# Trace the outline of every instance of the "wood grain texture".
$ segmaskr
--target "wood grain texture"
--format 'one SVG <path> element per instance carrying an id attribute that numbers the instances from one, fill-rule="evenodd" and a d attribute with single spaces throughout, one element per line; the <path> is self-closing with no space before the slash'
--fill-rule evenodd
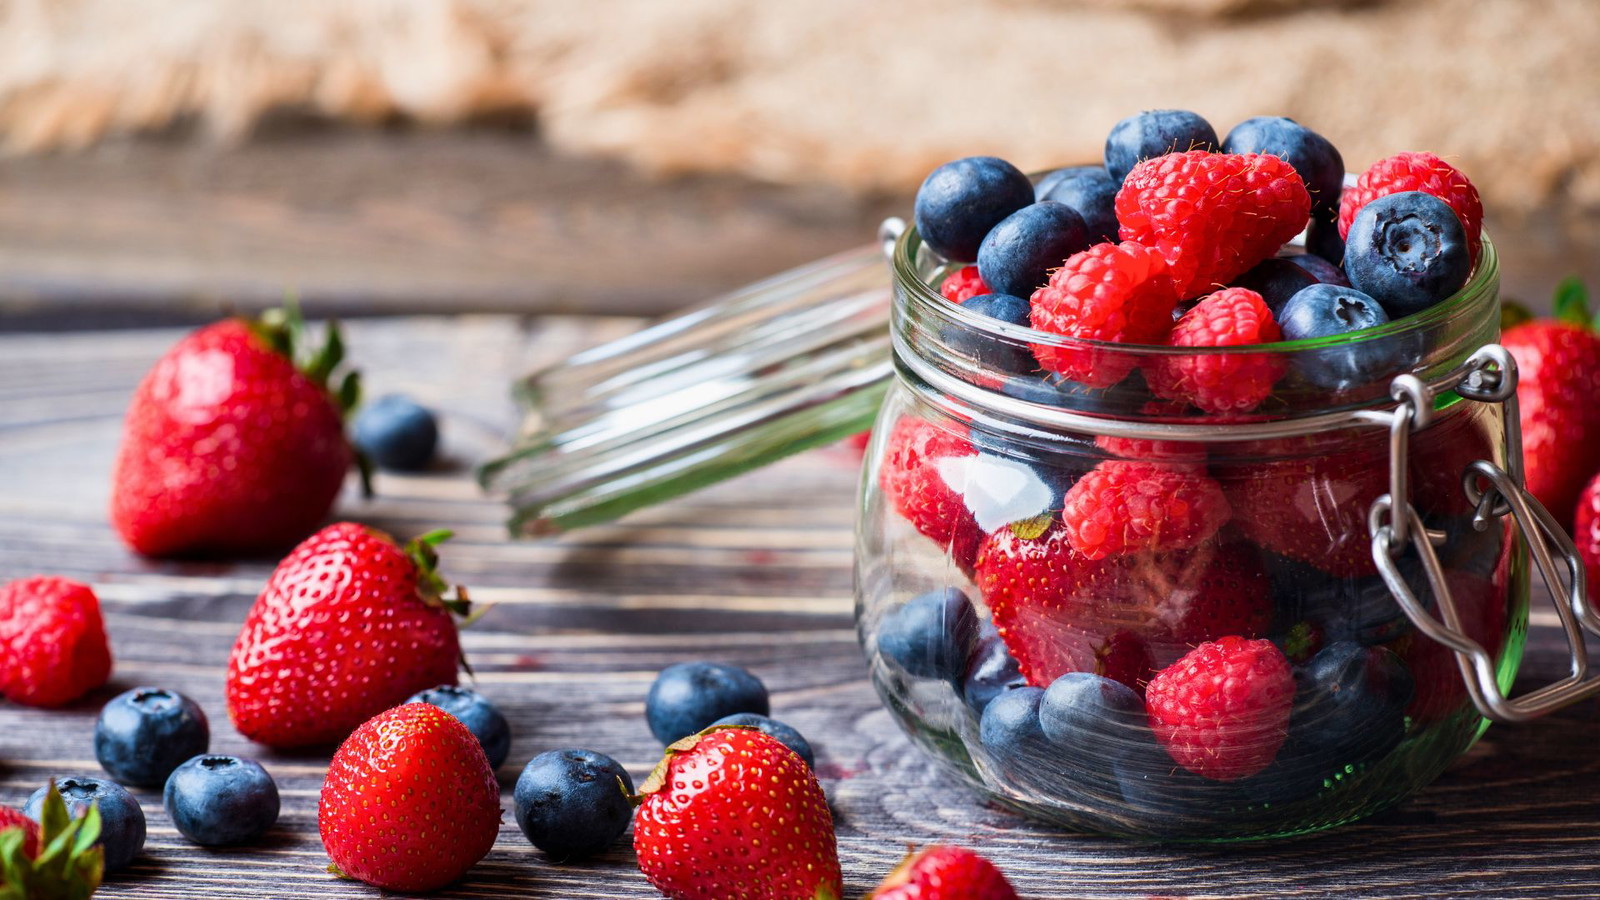
<path id="1" fill-rule="evenodd" d="M 901 737 L 867 682 L 851 618 L 850 569 L 855 460 L 846 450 L 821 450 L 608 526 L 545 542 L 510 543 L 502 535 L 500 505 L 477 494 L 466 470 L 512 428 L 505 384 L 530 364 L 627 326 L 618 321 L 489 317 L 361 321 L 348 328 L 352 353 L 376 392 L 404 389 L 443 409 L 447 466 L 420 477 L 380 476 L 376 501 L 347 494 L 338 512 L 409 536 L 439 525 L 458 531 L 444 553 L 445 573 L 497 606 L 464 636 L 483 690 L 508 713 L 516 732 L 511 757 L 500 773 L 505 807 L 520 764 L 544 749 L 584 745 L 612 754 L 639 778 L 660 754 L 642 719 L 642 699 L 657 669 L 672 662 L 703 657 L 746 665 L 770 685 L 774 714 L 806 732 L 818 749 L 820 774 L 837 816 L 847 888 L 859 897 L 914 843 L 955 840 L 992 855 L 1028 898 L 1278 897 L 1600 897 L 1600 757 L 1593 751 L 1600 717 L 1592 702 L 1527 727 L 1497 728 L 1437 783 L 1389 814 L 1323 835 L 1282 842 L 1225 847 L 1165 846 L 1060 834 L 984 802 L 945 775 Z M 130 872 L 111 878 L 102 897 L 375 897 L 376 890 L 328 877 L 315 825 L 316 796 L 329 752 L 275 753 L 250 745 L 227 726 L 221 680 L 230 644 L 272 561 L 158 564 L 123 551 L 104 520 L 107 478 L 123 406 L 141 372 L 178 333 L 145 329 L 131 332 L 0 336 L 0 579 L 51 571 L 93 582 L 103 599 L 118 661 L 113 684 L 67 711 L 43 712 L 0 703 L 0 802 L 17 804 L 50 774 L 97 770 L 90 741 L 98 706 L 116 690 L 151 681 L 190 694 L 212 715 L 214 750 L 259 757 L 284 789 L 282 821 L 259 846 L 213 851 L 190 846 L 173 829 L 154 791 L 137 791 L 151 825 L 147 851 Z M 589 864 L 555 867 L 529 846 L 508 816 L 493 852 L 443 897 L 647 898 L 653 896 L 624 844 Z M 1559 676 L 1558 637 L 1542 615 L 1529 650 L 1528 679 Z"/>

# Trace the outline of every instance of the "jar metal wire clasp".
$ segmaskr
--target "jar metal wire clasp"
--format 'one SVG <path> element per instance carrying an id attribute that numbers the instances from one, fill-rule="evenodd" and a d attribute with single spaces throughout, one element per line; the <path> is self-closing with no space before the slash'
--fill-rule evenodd
<path id="1" fill-rule="evenodd" d="M 1423 634 L 1449 648 L 1455 655 L 1468 692 L 1478 711 L 1495 722 L 1524 722 L 1600 692 L 1600 676 L 1589 678 L 1585 630 L 1600 636 L 1600 617 L 1588 600 L 1584 565 L 1572 540 L 1552 516 L 1524 487 L 1520 427 L 1516 397 L 1517 371 L 1514 359 L 1504 347 L 1493 343 L 1480 348 L 1450 375 L 1430 385 L 1408 374 L 1393 380 L 1390 392 L 1398 404 L 1390 416 L 1390 492 L 1376 499 L 1369 511 L 1372 551 L 1378 570 L 1402 610 Z M 1489 460 L 1474 461 L 1462 475 L 1464 492 L 1476 507 L 1472 526 L 1480 531 L 1510 514 L 1552 596 L 1569 647 L 1571 663 L 1568 677 L 1513 698 L 1501 690 L 1493 658 L 1483 646 L 1467 635 L 1434 547 L 1445 535 L 1428 532 L 1409 501 L 1408 464 L 1410 434 L 1430 424 L 1437 392 L 1451 389 L 1467 400 L 1504 405 L 1508 467 L 1502 468 Z M 1437 617 L 1421 602 L 1400 572 L 1398 560 L 1408 546 L 1415 547 L 1438 610 Z"/>

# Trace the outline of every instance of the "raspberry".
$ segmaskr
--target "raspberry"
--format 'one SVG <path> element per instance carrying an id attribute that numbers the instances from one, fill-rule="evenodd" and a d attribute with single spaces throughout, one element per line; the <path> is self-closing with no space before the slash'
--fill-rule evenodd
<path id="1" fill-rule="evenodd" d="M 1472 262 L 1477 261 L 1481 245 L 1482 204 L 1476 189 L 1463 173 L 1433 154 L 1422 152 L 1405 152 L 1376 162 L 1359 177 L 1354 185 L 1345 189 L 1341 198 L 1338 223 L 1341 238 L 1347 237 L 1356 215 L 1371 201 L 1386 195 L 1409 191 L 1421 191 L 1440 198 L 1455 211 L 1467 236 Z"/>
<path id="2" fill-rule="evenodd" d="M 1062 519 L 1069 541 L 1076 551 L 1090 559 L 1147 551 L 1157 552 L 1193 548 L 1214 535 L 1230 516 L 1230 508 L 1219 485 L 1205 475 L 1161 464 L 1109 460 L 1101 463 L 1066 491 Z"/>
<path id="3" fill-rule="evenodd" d="M 1209 413 L 1247 412 L 1256 408 L 1271 392 L 1273 386 L 1286 370 L 1284 360 L 1272 354 L 1199 353 L 1190 355 L 1154 357 L 1146 363 L 1145 372 L 1152 391 L 1162 397 L 1186 401 Z M 1258 293 L 1244 288 L 1228 288 L 1203 298 L 1176 323 L 1168 338 L 1170 346 L 1199 348 L 1236 346 L 1276 342 L 1282 335 L 1272 313 Z"/>
<path id="4" fill-rule="evenodd" d="M 1171 279 L 1184 299 L 1226 284 L 1267 258 L 1307 226 L 1311 199 L 1299 174 L 1286 162 L 1274 156 L 1254 154 L 1216 154 L 1193 151 L 1152 158 L 1134 167 L 1117 194 L 1116 208 L 1121 238 L 1156 249 L 1169 263 Z"/>
<path id="5" fill-rule="evenodd" d="M 977 265 L 967 265 L 945 277 L 940 286 L 940 294 L 953 303 L 960 304 L 975 296 L 991 293 L 990 288 L 982 281 Z"/>
<path id="6" fill-rule="evenodd" d="M 1151 727 L 1173 760 L 1189 771 L 1219 781 L 1233 781 L 1258 773 L 1274 760 L 1285 739 L 1295 691 L 1293 672 L 1282 652 L 1268 640 L 1227 636 L 1200 646 L 1155 676 L 1145 692 Z"/>
<path id="7" fill-rule="evenodd" d="M 952 430 L 912 416 L 904 416 L 897 421 L 888 437 L 886 451 L 879 474 L 880 485 L 894 508 L 922 534 L 948 550 L 953 561 L 964 571 L 970 571 L 983 535 L 962 496 L 948 485 L 940 473 L 938 465 L 942 459 L 977 455 L 977 451 L 967 439 L 964 429 Z"/>
<path id="8" fill-rule="evenodd" d="M 1095 438 L 1096 445 L 1109 456 L 1126 460 L 1160 462 L 1171 468 L 1185 466 L 1202 475 L 1208 454 L 1205 445 L 1196 442 L 1155 439 L 1146 439 L 1100 435 Z M 1143 417 L 1167 416 L 1177 418 L 1185 411 L 1184 404 L 1168 401 L 1149 401 L 1140 409 Z"/>
<path id="9" fill-rule="evenodd" d="M 19 704 L 49 708 L 61 707 L 105 683 L 113 666 L 98 599 L 89 586 L 57 576 L 39 576 L 16 580 L 0 587 L 0 694 Z"/>
<path id="10" fill-rule="evenodd" d="M 1171 316 L 1178 299 L 1161 255 L 1141 245 L 1102 243 L 1069 257 L 1032 296 L 1030 322 L 1037 329 L 1073 338 L 1112 342 L 1159 343 L 1171 327 Z M 1124 352 L 1088 347 L 1074 348 L 1034 345 L 1034 354 L 1043 368 L 1092 387 L 1109 387 L 1121 381 L 1136 366 L 1136 359 Z"/>

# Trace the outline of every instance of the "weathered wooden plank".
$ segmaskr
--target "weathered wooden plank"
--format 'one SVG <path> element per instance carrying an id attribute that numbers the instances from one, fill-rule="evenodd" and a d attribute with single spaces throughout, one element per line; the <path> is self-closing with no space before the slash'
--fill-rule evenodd
<path id="1" fill-rule="evenodd" d="M 947 840 L 983 847 L 1032 898 L 1225 897 L 1531 897 L 1600 895 L 1600 813 L 1591 800 L 1600 772 L 1592 747 L 1600 710 L 1588 703 L 1526 728 L 1496 728 L 1439 782 L 1389 814 L 1317 837 L 1233 847 L 1175 847 L 1060 834 L 978 799 L 910 747 L 868 686 L 852 623 L 849 568 L 855 465 L 846 452 L 818 451 L 609 526 L 542 543 L 509 543 L 501 536 L 499 504 L 476 493 L 465 470 L 510 430 L 509 375 L 558 350 L 551 335 L 582 341 L 584 326 L 486 319 L 357 321 L 350 340 L 378 390 L 402 386 L 446 410 L 446 443 L 456 466 L 424 476 L 380 479 L 380 497 L 369 503 L 347 494 L 340 512 L 410 535 L 441 524 L 460 532 L 446 551 L 446 571 L 498 605 L 464 638 L 484 691 L 505 709 L 516 730 L 511 759 L 500 773 L 505 807 L 520 764 L 539 750 L 576 745 L 603 749 L 641 777 L 660 754 L 641 717 L 644 693 L 659 667 L 683 659 L 710 658 L 748 665 L 772 687 L 774 712 L 809 735 L 818 748 L 820 774 L 835 810 L 849 891 L 860 896 L 912 843 Z M 176 334 L 146 330 L 112 335 L 0 336 L 0 580 L 49 569 L 93 581 L 104 599 L 118 663 L 114 684 L 68 710 L 48 713 L 0 704 L 0 802 L 17 803 L 49 774 L 95 769 L 90 740 L 97 705 L 120 688 L 154 681 L 192 695 L 212 714 L 215 750 L 260 757 L 279 780 L 285 797 L 282 823 L 260 846 L 220 851 L 195 849 L 174 832 L 153 791 L 138 791 L 152 825 L 147 856 L 106 886 L 104 897 L 372 897 L 375 891 L 327 877 L 315 826 L 316 795 L 328 752 L 276 753 L 247 743 L 226 725 L 221 679 L 232 638 L 272 561 L 155 563 L 128 556 L 104 523 L 106 480 L 122 406 L 138 373 Z M 509 818 L 490 857 L 441 897 L 653 897 L 625 845 L 584 866 L 553 866 L 526 844 Z M 1560 676 L 1559 637 L 1546 613 L 1531 632 L 1528 679 Z M 76 412 L 64 419 L 33 401 L 28 384 L 39 384 Z"/>

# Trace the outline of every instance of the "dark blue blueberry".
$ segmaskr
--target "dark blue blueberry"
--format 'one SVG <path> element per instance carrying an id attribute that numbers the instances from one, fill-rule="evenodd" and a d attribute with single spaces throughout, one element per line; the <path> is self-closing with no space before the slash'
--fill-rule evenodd
<path id="1" fill-rule="evenodd" d="M 1370 202 L 1357 214 L 1348 232 L 1343 266 L 1353 286 L 1380 301 L 1392 320 L 1417 313 L 1454 294 L 1464 285 L 1470 273 L 1471 261 L 1466 235 L 1455 212 L 1442 200 L 1424 192 L 1410 191 L 1386 195 Z"/>
<path id="2" fill-rule="evenodd" d="M 401 471 L 419 471 L 427 468 L 434 455 L 438 440 L 438 428 L 433 414 L 408 397 L 391 393 L 362 408 L 355 418 L 353 436 L 356 447 L 378 466 L 385 469 Z"/>
<path id="3" fill-rule="evenodd" d="M 681 738 L 699 732 L 720 718 L 737 713 L 750 712 L 765 715 L 770 713 L 768 692 L 760 680 L 744 669 L 728 665 L 705 662 L 691 662 L 671 665 L 661 671 L 650 688 L 646 701 L 646 716 L 652 734 L 664 744 L 670 744 Z"/>
<path id="4" fill-rule="evenodd" d="M 977 257 L 980 277 L 993 291 L 1027 298 L 1048 281 L 1048 270 L 1059 268 L 1068 257 L 1089 247 L 1091 242 L 1084 220 L 1073 208 L 1061 203 L 1045 200 L 1022 208 L 997 224 L 981 242 Z"/>
<path id="5" fill-rule="evenodd" d="M 1316 282 L 1340 286 L 1349 287 L 1349 282 L 1343 271 L 1335 264 L 1314 253 L 1306 253 L 1281 257 L 1311 274 Z"/>
<path id="6" fill-rule="evenodd" d="M 877 631 L 878 651 L 912 676 L 957 682 L 963 677 L 978 629 L 977 617 L 969 598 L 957 588 L 944 588 L 916 596 L 884 617 Z"/>
<path id="7" fill-rule="evenodd" d="M 976 647 L 969 662 L 962 687 L 963 699 L 980 716 L 995 697 L 1006 691 L 1027 686 L 1027 682 L 1020 673 L 1019 666 L 992 623 L 985 622 L 980 631 Z"/>
<path id="8" fill-rule="evenodd" d="M 750 713 L 739 713 L 717 720 L 712 726 L 729 725 L 755 729 L 779 741 L 802 758 L 808 767 L 814 768 L 815 762 L 813 749 L 801 733 L 789 725 L 769 717 Z"/>
<path id="9" fill-rule="evenodd" d="M 1285 340 L 1339 337 L 1387 324 L 1390 318 L 1376 300 L 1356 289 L 1317 283 L 1298 292 L 1282 308 L 1278 320 Z M 1301 376 L 1313 384 L 1331 390 L 1346 390 L 1370 383 L 1393 373 L 1397 368 L 1400 348 L 1395 340 L 1366 339 L 1297 353 L 1293 364 Z"/>
<path id="10" fill-rule="evenodd" d="M 1311 218 L 1306 235 L 1306 248 L 1308 253 L 1329 263 L 1337 269 L 1343 265 L 1346 247 L 1344 238 L 1340 235 L 1336 218 L 1328 218 L 1320 214 Z M 1320 279 L 1327 283 L 1349 284 L 1341 268 L 1339 280 Z"/>
<path id="11" fill-rule="evenodd" d="M 1305 623 L 1312 627 L 1291 635 L 1298 641 L 1312 640 L 1317 646 L 1344 641 L 1353 641 L 1369 645 L 1383 643 L 1395 639 L 1411 629 L 1411 625 L 1380 576 L 1346 578 L 1330 575 L 1310 565 L 1273 554 L 1265 554 L 1279 631 L 1289 635 L 1298 624 Z M 1401 559 L 1401 572 L 1415 589 L 1423 581 L 1413 554 Z"/>
<path id="12" fill-rule="evenodd" d="M 1347 765 L 1375 760 L 1393 750 L 1405 736 L 1405 709 L 1414 695 L 1414 679 L 1398 656 L 1384 647 L 1371 647 L 1347 640 L 1329 644 L 1295 672 L 1297 688 L 1286 741 L 1276 760 L 1285 770 L 1302 770 L 1309 778 L 1320 781 L 1327 773 Z"/>
<path id="13" fill-rule="evenodd" d="M 164 808 L 178 830 L 192 842 L 206 846 L 218 846 L 245 843 L 261 836 L 276 822 L 280 809 L 279 791 L 272 778 L 256 761 L 221 755 L 198 755 L 176 768 L 166 782 L 163 797 Z"/>
<path id="14" fill-rule="evenodd" d="M 103 708 L 96 725 L 94 743 L 96 756 L 102 767 L 119 783 L 145 787 L 161 786 L 173 770 L 190 757 L 207 752 L 209 745 L 209 728 L 206 716 L 197 704 L 177 692 L 151 687 L 138 687 L 118 695 Z"/>
<path id="15" fill-rule="evenodd" d="M 949 324 L 942 327 L 944 340 L 956 352 L 975 359 L 986 368 L 1001 372 L 1026 373 L 1038 368 L 1029 346 L 955 324 Z M 1015 325 L 1025 326 L 1029 324 L 1030 301 L 1012 295 L 992 293 L 975 296 L 961 304 L 962 308 L 973 313 Z"/>
<path id="16" fill-rule="evenodd" d="M 1224 827 L 1237 824 L 1237 817 L 1252 805 L 1239 782 L 1217 781 L 1193 774 L 1177 765 L 1162 751 L 1162 758 L 1153 762 L 1142 756 L 1120 760 L 1113 767 L 1121 797 L 1120 814 L 1127 816 L 1134 832 L 1169 834 L 1181 827 L 1196 829 L 1212 824 Z"/>
<path id="17" fill-rule="evenodd" d="M 443 685 L 421 692 L 407 699 L 407 703 L 426 703 L 441 708 L 462 722 L 479 741 L 492 768 L 498 768 L 505 760 L 509 752 L 511 741 L 510 725 L 504 715 L 484 697 L 472 689 L 450 685 Z"/>
<path id="18" fill-rule="evenodd" d="M 994 697 L 986 706 L 979 720 L 979 739 L 1000 781 L 1008 786 L 1025 790 L 1049 790 L 1053 787 L 1045 770 L 1046 763 L 1055 751 L 1041 729 L 1038 713 L 1045 689 L 1029 686 L 1005 691 Z"/>
<path id="19" fill-rule="evenodd" d="M 1341 154 L 1326 138 L 1286 117 L 1261 116 L 1248 119 L 1235 126 L 1222 142 L 1222 152 L 1234 154 L 1258 153 L 1275 156 L 1289 163 L 1302 178 L 1312 198 L 1314 211 L 1328 212 L 1338 210 L 1345 172 Z"/>
<path id="20" fill-rule="evenodd" d="M 976 260 L 980 244 L 991 229 L 1012 213 L 1034 202 L 1033 187 L 1027 176 L 1010 163 L 994 157 L 970 157 L 951 162 L 937 168 L 924 180 L 917 193 L 914 206 L 915 223 L 925 245 L 947 259 L 968 262 Z"/>
<path id="21" fill-rule="evenodd" d="M 1319 282 L 1308 270 L 1282 258 L 1267 258 L 1233 281 L 1233 285 L 1254 291 L 1260 295 L 1276 317 L 1289 298 L 1302 289 Z"/>
<path id="22" fill-rule="evenodd" d="M 590 750 L 572 749 L 545 752 L 530 760 L 519 777 L 514 790 L 515 818 L 530 842 L 558 862 L 580 859 L 604 852 L 624 833 L 632 816 L 633 783 L 627 772 L 612 758 Z"/>
<path id="23" fill-rule="evenodd" d="M 1037 404 L 1087 412 L 1104 412 L 1115 408 L 1109 390 L 1090 388 L 1069 380 L 1060 380 L 1047 376 L 1021 376 L 1007 379 L 1000 391 L 1008 396 Z"/>
<path id="24" fill-rule="evenodd" d="M 1114 201 L 1119 185 L 1101 165 L 1063 168 L 1049 173 L 1035 187 L 1036 200 L 1061 202 L 1078 212 L 1087 227 L 1090 243 L 1119 242 L 1119 227 L 1114 208 Z"/>
<path id="25" fill-rule="evenodd" d="M 1075 748 L 1076 752 L 1102 757 L 1108 762 L 1123 755 L 1132 748 L 1142 749 L 1151 745 L 1144 702 L 1133 689 L 1117 681 L 1087 672 L 1069 672 L 1057 678 L 1046 691 L 1041 703 L 1039 714 L 1042 729 L 1048 738 L 1059 745 Z"/>
<path id="26" fill-rule="evenodd" d="M 1215 151 L 1219 144 L 1214 128 L 1203 118 L 1192 112 L 1181 110 L 1152 110 L 1129 116 L 1116 124 L 1106 139 L 1104 162 L 1109 175 L 1119 186 L 1137 163 L 1146 159 L 1171 153 L 1195 150 Z"/>
<path id="27" fill-rule="evenodd" d="M 91 804 L 97 804 L 102 822 L 100 843 L 104 850 L 104 868 L 107 873 L 125 868 L 143 849 L 146 837 L 146 820 L 138 801 L 122 786 L 112 781 L 92 776 L 63 776 L 56 779 L 56 789 L 65 801 L 69 814 L 75 818 L 85 815 Z M 39 820 L 47 787 L 41 787 L 30 796 L 22 812 L 35 821 Z"/>

